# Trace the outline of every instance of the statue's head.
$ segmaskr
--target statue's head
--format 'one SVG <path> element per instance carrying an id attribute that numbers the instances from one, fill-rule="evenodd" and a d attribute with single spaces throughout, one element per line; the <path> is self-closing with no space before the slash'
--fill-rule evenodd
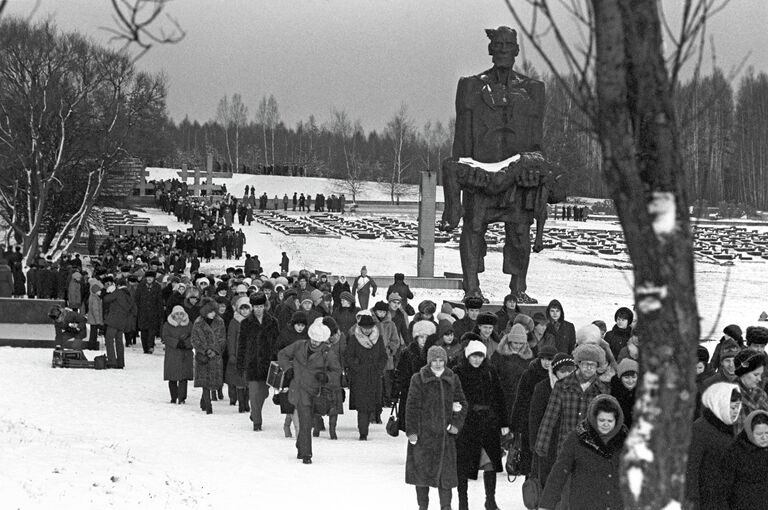
<path id="1" fill-rule="evenodd" d="M 517 42 L 517 32 L 509 27 L 502 26 L 495 29 L 485 29 L 486 34 L 490 40 L 488 47 L 489 54 L 492 56 L 492 61 L 496 67 L 511 68 L 514 64 L 516 56 L 519 54 L 519 46 Z"/>

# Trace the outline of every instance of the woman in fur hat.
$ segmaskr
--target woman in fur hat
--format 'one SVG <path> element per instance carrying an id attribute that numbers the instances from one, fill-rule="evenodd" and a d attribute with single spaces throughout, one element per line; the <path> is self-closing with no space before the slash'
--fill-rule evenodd
<path id="1" fill-rule="evenodd" d="M 437 328 L 438 322 L 435 317 L 436 309 L 436 304 L 430 300 L 425 300 L 420 302 L 417 308 L 418 310 L 412 319 L 409 325 L 409 332 L 412 332 L 413 327 L 416 322 L 424 320 L 433 322 Z"/>
<path id="2" fill-rule="evenodd" d="M 744 428 L 725 456 L 723 463 L 722 471 L 727 492 L 726 498 L 729 504 L 729 508 L 735 510 L 760 510 L 764 509 L 768 500 L 768 412 L 761 410 L 757 410 L 750 413 L 744 421 Z"/>
<path id="3" fill-rule="evenodd" d="M 186 312 L 181 306 L 176 305 L 168 317 L 161 330 L 161 337 L 165 346 L 164 353 L 164 378 L 168 383 L 171 398 L 170 403 L 184 404 L 187 396 L 187 387 L 188 381 L 193 379 L 193 357 L 191 337 L 192 325 Z"/>
<path id="4" fill-rule="evenodd" d="M 387 363 L 387 353 L 375 320 L 369 310 L 363 310 L 357 313 L 357 323 L 353 328 L 347 347 L 345 360 L 348 369 L 350 394 L 349 410 L 357 410 L 357 423 L 360 441 L 367 440 L 370 422 L 373 415 L 381 411 L 382 376 Z"/>
<path id="5" fill-rule="evenodd" d="M 509 332 L 503 336 L 496 351 L 490 358 L 490 363 L 497 373 L 501 382 L 506 409 L 512 410 L 517 393 L 518 384 L 522 375 L 534 357 L 527 340 L 527 336 L 524 327 L 520 324 L 514 324 Z"/>
<path id="6" fill-rule="evenodd" d="M 200 314 L 193 324 L 191 335 L 191 341 L 195 351 L 195 369 L 194 386 L 202 389 L 201 408 L 208 414 L 212 414 L 211 392 L 216 391 L 223 383 L 223 363 L 222 356 L 226 343 L 226 332 L 223 319 L 217 315 L 217 306 L 214 300 L 210 298 L 204 298 L 199 309 Z"/>
<path id="7" fill-rule="evenodd" d="M 568 501 L 570 510 L 601 510 L 623 508 L 619 472 L 621 452 L 627 435 L 627 429 L 623 422 L 623 414 L 621 408 L 615 398 L 609 395 L 600 395 L 592 400 L 586 413 L 586 419 L 582 420 L 568 436 L 547 481 L 539 505 L 540 510 L 554 509 L 560 499 L 567 480 L 571 479 L 568 493 L 564 495 Z"/>
<path id="8" fill-rule="evenodd" d="M 590 344 L 597 345 L 605 352 L 606 362 L 598 368 L 598 376 L 600 380 L 609 384 L 611 380 L 616 373 L 617 363 L 614 357 L 610 346 L 607 341 L 603 339 L 599 327 L 593 324 L 589 324 L 576 331 L 576 346 L 584 344 Z"/>
<path id="9" fill-rule="evenodd" d="M 433 322 L 421 321 L 414 325 L 412 341 L 402 353 L 396 371 L 395 390 L 398 400 L 398 423 L 400 430 L 407 431 L 406 416 L 406 408 L 411 377 L 418 372 L 426 363 L 426 354 L 428 350 L 436 341 L 436 328 Z"/>
<path id="10" fill-rule="evenodd" d="M 183 302 L 183 306 L 193 324 L 200 315 L 201 300 L 199 288 L 195 287 L 188 288 Z"/>
<path id="11" fill-rule="evenodd" d="M 500 337 L 495 330 L 497 319 L 496 315 L 490 312 L 482 312 L 477 316 L 475 328 L 471 331 L 479 336 L 479 339 L 486 347 L 489 359 L 496 350 L 499 344 Z"/>
<path id="12" fill-rule="evenodd" d="M 501 443 L 501 435 L 506 435 L 509 430 L 509 416 L 499 376 L 494 368 L 486 358 L 486 347 L 482 342 L 475 340 L 469 342 L 465 350 L 465 358 L 454 371 L 460 380 L 467 402 L 467 415 L 464 426 L 457 437 L 457 461 L 459 510 L 468 510 L 468 479 L 477 479 L 477 472 L 482 470 L 485 492 L 485 508 L 489 510 L 497 510 L 495 496 L 497 473 L 503 471 Z M 522 342 L 527 346 L 527 340 Z"/>
<path id="13" fill-rule="evenodd" d="M 308 321 L 307 314 L 303 311 L 295 311 L 292 315 L 288 323 L 287 327 L 283 328 L 280 333 L 278 343 L 278 350 L 283 348 L 299 340 L 305 340 L 309 338 L 307 334 Z"/>
<path id="14" fill-rule="evenodd" d="M 723 335 L 719 341 L 712 356 L 710 363 L 714 371 L 717 370 L 720 364 L 720 355 L 724 343 L 728 340 L 734 341 L 740 349 L 745 347 L 742 330 L 737 324 L 730 324 L 723 329 Z"/>
<path id="15" fill-rule="evenodd" d="M 230 405 L 238 404 L 238 413 L 244 413 L 250 411 L 247 395 L 247 384 L 240 371 L 237 370 L 237 353 L 239 345 L 239 338 L 241 322 L 251 314 L 252 308 L 248 297 L 242 296 L 237 299 L 234 308 L 234 314 L 227 330 L 227 340 L 226 357 L 225 380 L 228 386 L 228 393 Z"/>
<path id="16" fill-rule="evenodd" d="M 736 384 L 717 382 L 706 388 L 702 396 L 703 414 L 693 424 L 686 471 L 686 479 L 685 498 L 698 510 L 720 510 L 728 507 L 726 502 L 727 488 L 724 482 L 726 477 L 722 471 L 723 461 L 732 444 L 735 433 L 735 424 L 740 416 L 741 406 L 741 394 Z"/>
<path id="17" fill-rule="evenodd" d="M 568 354 L 572 353 L 576 345 L 575 330 L 573 323 L 566 321 L 564 311 L 562 305 L 557 299 L 554 299 L 548 304 L 546 313 L 547 323 L 546 329 L 538 346 L 548 345 L 552 345 L 560 352 Z"/>
<path id="18" fill-rule="evenodd" d="M 746 349 L 738 353 L 734 358 L 735 374 L 737 377 L 737 383 L 741 392 L 742 398 L 742 407 L 740 416 L 737 425 L 737 432 L 742 430 L 744 420 L 749 413 L 758 410 L 768 411 L 768 396 L 761 386 L 762 378 L 766 363 L 766 357 L 764 353 L 756 352 Z"/>

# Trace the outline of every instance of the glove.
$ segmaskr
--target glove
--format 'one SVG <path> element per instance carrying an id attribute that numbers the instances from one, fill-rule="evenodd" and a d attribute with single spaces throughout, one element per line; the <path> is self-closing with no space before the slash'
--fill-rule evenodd
<path id="1" fill-rule="evenodd" d="M 411 444 L 415 445 L 417 442 L 418 438 L 417 434 L 412 434 L 407 436 L 410 443 Z"/>
<path id="2" fill-rule="evenodd" d="M 319 383 L 323 385 L 327 384 L 329 381 L 329 379 L 328 375 L 324 372 L 319 372 L 315 374 L 315 380 Z"/>

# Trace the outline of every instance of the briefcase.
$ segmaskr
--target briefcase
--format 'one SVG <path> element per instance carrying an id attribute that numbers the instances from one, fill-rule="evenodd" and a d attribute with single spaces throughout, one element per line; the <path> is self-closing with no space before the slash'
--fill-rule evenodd
<path id="1" fill-rule="evenodd" d="M 267 375 L 267 385 L 271 387 L 279 390 L 285 388 L 285 373 L 276 361 L 272 361 Z"/>

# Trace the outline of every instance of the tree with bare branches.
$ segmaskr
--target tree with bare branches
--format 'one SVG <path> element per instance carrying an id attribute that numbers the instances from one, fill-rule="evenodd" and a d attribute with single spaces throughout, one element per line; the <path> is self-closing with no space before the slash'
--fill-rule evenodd
<path id="1" fill-rule="evenodd" d="M 692 235 L 688 212 L 687 184 L 681 157 L 680 140 L 673 99 L 683 64 L 697 57 L 700 64 L 707 19 L 726 3 L 713 0 L 688 0 L 682 3 L 681 28 L 673 32 L 655 0 L 528 1 L 534 12 L 530 23 L 524 22 L 519 8 L 504 0 L 526 36 L 577 105 L 587 116 L 602 150 L 604 177 L 618 212 L 633 265 L 635 298 L 641 351 L 641 379 L 635 411 L 636 415 L 623 455 L 623 483 L 626 508 L 658 509 L 681 508 L 684 503 L 685 469 L 695 397 L 695 353 L 699 338 L 699 322 L 695 292 Z M 558 68 L 543 49 L 543 37 L 553 37 L 562 51 L 566 67 Z M 576 22 L 583 38 L 575 43 L 565 39 L 562 26 Z M 672 52 L 664 55 L 664 35 Z M 568 83 L 566 76 L 576 76 L 575 83 Z"/>

